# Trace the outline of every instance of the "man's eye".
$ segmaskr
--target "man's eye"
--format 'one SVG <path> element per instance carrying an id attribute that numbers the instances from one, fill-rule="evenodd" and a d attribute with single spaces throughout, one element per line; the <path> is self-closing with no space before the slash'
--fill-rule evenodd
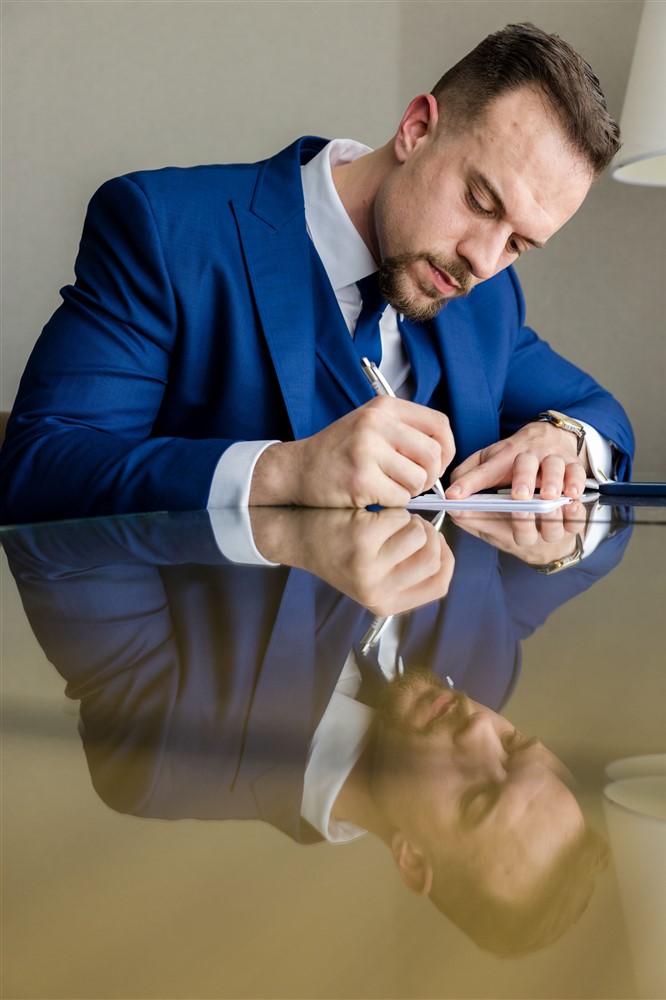
<path id="1" fill-rule="evenodd" d="M 499 788 L 493 784 L 468 790 L 463 796 L 461 803 L 461 810 L 463 822 L 468 826 L 475 826 L 481 823 L 494 806 L 499 796 Z"/>
<path id="2" fill-rule="evenodd" d="M 509 252 L 519 257 L 524 253 L 523 248 L 519 245 L 515 239 L 510 239 L 507 245 Z"/>
<path id="3" fill-rule="evenodd" d="M 473 211 L 484 216 L 493 216 L 493 210 L 484 208 L 475 197 L 471 190 L 468 193 L 468 202 Z"/>

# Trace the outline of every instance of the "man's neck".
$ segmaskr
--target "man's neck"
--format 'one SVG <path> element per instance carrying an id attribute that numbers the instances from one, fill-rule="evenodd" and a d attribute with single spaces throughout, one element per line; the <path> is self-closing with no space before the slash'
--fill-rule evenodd
<path id="1" fill-rule="evenodd" d="M 370 768 L 371 754 L 370 749 L 366 748 L 343 785 L 335 800 L 331 814 L 336 820 L 349 822 L 376 835 L 388 843 L 391 835 L 391 827 L 377 810 L 371 793 L 370 782 Z"/>
<path id="2" fill-rule="evenodd" d="M 391 142 L 353 161 L 332 167 L 332 178 L 341 202 L 359 234 L 379 265 L 381 256 L 377 241 L 374 223 L 374 207 L 377 191 L 394 166 Z"/>

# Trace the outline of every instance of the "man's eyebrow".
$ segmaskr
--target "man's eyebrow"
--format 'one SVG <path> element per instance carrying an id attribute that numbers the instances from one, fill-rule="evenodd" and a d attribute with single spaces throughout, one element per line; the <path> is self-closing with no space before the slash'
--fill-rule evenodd
<path id="1" fill-rule="evenodd" d="M 498 214 L 501 218 L 505 218 L 507 214 L 506 207 L 504 201 L 491 182 L 481 171 L 473 170 L 471 176 L 474 181 L 480 186 L 484 188 L 487 195 L 493 203 Z M 531 246 L 537 249 L 544 249 L 545 243 L 533 239 L 519 234 L 523 240 Z"/>

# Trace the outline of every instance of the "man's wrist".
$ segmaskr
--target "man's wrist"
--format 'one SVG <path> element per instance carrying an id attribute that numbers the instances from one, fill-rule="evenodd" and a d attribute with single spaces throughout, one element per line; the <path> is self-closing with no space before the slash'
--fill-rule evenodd
<path id="1" fill-rule="evenodd" d="M 298 502 L 293 486 L 295 465 L 293 452 L 296 442 L 282 442 L 270 445 L 259 457 L 254 467 L 250 489 L 249 504 L 259 506 L 273 506 L 288 505 Z"/>
<path id="2" fill-rule="evenodd" d="M 547 410 L 540 413 L 537 418 L 538 421 L 547 421 L 557 428 L 573 434 L 576 439 L 576 455 L 580 456 L 585 440 L 586 433 L 585 427 L 581 422 L 558 411 L 554 410 Z"/>

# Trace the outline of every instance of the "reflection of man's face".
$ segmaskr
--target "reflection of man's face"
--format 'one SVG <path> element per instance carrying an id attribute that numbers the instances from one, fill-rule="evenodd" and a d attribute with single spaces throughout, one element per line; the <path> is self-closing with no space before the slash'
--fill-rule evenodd
<path id="1" fill-rule="evenodd" d="M 562 763 L 539 742 L 522 736 L 506 719 L 461 694 L 444 687 L 434 675 L 416 671 L 403 676 L 387 689 L 385 702 L 379 707 L 372 786 L 374 799 L 393 828 L 399 830 L 437 866 L 437 859 L 464 865 L 495 897 L 520 901 L 568 843 L 582 831 L 583 819 L 578 803 L 562 779 L 569 775 Z"/>

